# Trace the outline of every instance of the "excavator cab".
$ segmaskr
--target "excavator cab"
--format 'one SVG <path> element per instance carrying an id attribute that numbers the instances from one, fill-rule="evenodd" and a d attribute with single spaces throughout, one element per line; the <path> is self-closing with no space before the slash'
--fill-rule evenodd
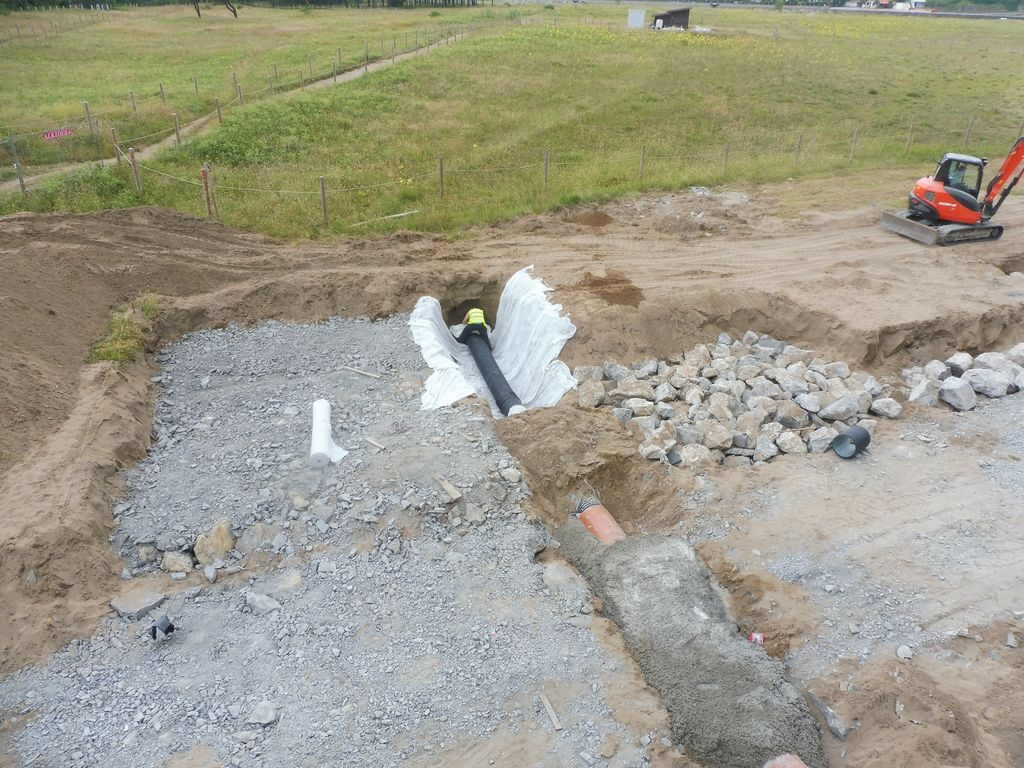
<path id="1" fill-rule="evenodd" d="M 984 169 L 987 164 L 987 159 L 951 153 L 947 153 L 941 159 L 933 176 L 934 181 L 943 183 L 947 192 L 954 190 L 969 194 L 977 204 L 982 183 Z"/>

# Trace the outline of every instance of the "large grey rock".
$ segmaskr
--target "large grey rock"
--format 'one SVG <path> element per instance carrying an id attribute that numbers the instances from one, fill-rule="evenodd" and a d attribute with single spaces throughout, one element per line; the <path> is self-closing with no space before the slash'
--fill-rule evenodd
<path id="1" fill-rule="evenodd" d="M 245 596 L 246 604 L 255 616 L 262 616 L 282 609 L 281 604 L 276 600 L 264 594 L 256 592 L 248 591 Z"/>
<path id="2" fill-rule="evenodd" d="M 194 551 L 196 558 L 201 565 L 208 565 L 219 559 L 226 559 L 236 544 L 232 534 L 230 520 L 225 518 L 218 521 L 208 532 L 197 537 L 194 547 Z"/>
<path id="3" fill-rule="evenodd" d="M 1005 352 L 1006 357 L 1012 362 L 1020 366 L 1024 366 L 1024 343 L 1020 343 Z"/>
<path id="4" fill-rule="evenodd" d="M 248 554 L 259 549 L 272 546 L 275 539 L 282 529 L 279 525 L 257 522 L 245 531 L 238 539 L 235 544 L 235 549 L 244 554 Z"/>
<path id="5" fill-rule="evenodd" d="M 686 467 L 697 468 L 710 465 L 715 463 L 710 449 L 703 445 L 691 444 L 673 449 L 677 452 L 679 459 L 679 465 Z"/>
<path id="6" fill-rule="evenodd" d="M 703 445 L 710 449 L 718 449 L 723 450 L 732 446 L 733 440 L 733 430 L 729 427 L 713 420 L 709 420 L 703 423 Z"/>
<path id="7" fill-rule="evenodd" d="M 762 376 L 751 379 L 748 383 L 753 397 L 766 397 L 774 399 L 779 398 L 782 394 L 782 389 L 775 383 Z"/>
<path id="8" fill-rule="evenodd" d="M 267 726 L 272 724 L 277 721 L 278 717 L 277 710 L 273 703 L 267 700 L 263 700 L 256 706 L 248 716 L 246 720 L 246 724 L 258 724 L 262 726 Z"/>
<path id="9" fill-rule="evenodd" d="M 934 381 L 941 381 L 951 375 L 948 366 L 944 362 L 934 359 L 926 364 L 923 368 L 923 373 L 925 377 Z"/>
<path id="10" fill-rule="evenodd" d="M 647 360 L 636 363 L 632 366 L 635 375 L 639 378 L 645 378 L 657 374 L 659 365 L 656 359 L 651 358 Z"/>
<path id="11" fill-rule="evenodd" d="M 677 444 L 675 425 L 671 422 L 665 422 L 644 441 L 639 445 L 639 452 L 644 458 L 652 460 L 659 460 L 665 457 L 668 451 Z"/>
<path id="12" fill-rule="evenodd" d="M 784 371 L 776 376 L 776 382 L 781 389 L 793 396 L 803 395 L 809 392 L 808 384 L 803 375 L 797 375 L 788 371 Z"/>
<path id="13" fill-rule="evenodd" d="M 591 409 L 596 408 L 601 405 L 605 398 L 605 389 L 599 380 L 584 380 L 580 385 L 577 391 L 578 401 L 580 407 Z"/>
<path id="14" fill-rule="evenodd" d="M 973 367 L 974 363 L 973 356 L 965 352 L 957 352 L 950 356 L 944 363 L 948 368 L 953 376 L 959 376 L 965 371 Z"/>
<path id="15" fill-rule="evenodd" d="M 137 587 L 124 593 L 111 601 L 110 605 L 120 616 L 133 620 L 137 620 L 144 617 L 163 602 L 166 598 L 165 594 L 143 587 Z"/>
<path id="16" fill-rule="evenodd" d="M 721 422 L 731 425 L 734 421 L 733 404 L 733 400 L 730 395 L 723 393 L 714 393 L 709 396 L 706 404 L 706 408 L 709 413 Z"/>
<path id="17" fill-rule="evenodd" d="M 611 410 L 615 417 L 621 424 L 625 425 L 629 423 L 633 416 L 633 412 L 628 408 L 616 407 Z"/>
<path id="18" fill-rule="evenodd" d="M 807 454 L 807 446 L 796 432 L 788 431 L 781 434 L 776 440 L 777 447 L 783 452 L 787 454 Z"/>
<path id="19" fill-rule="evenodd" d="M 676 390 L 668 383 L 666 382 L 657 386 L 654 391 L 654 398 L 655 402 L 665 402 L 675 400 L 677 396 Z"/>
<path id="20" fill-rule="evenodd" d="M 613 361 L 609 361 L 604 364 L 603 369 L 604 376 L 617 384 L 624 379 L 633 376 L 633 373 L 625 366 L 619 363 Z"/>
<path id="21" fill-rule="evenodd" d="M 810 433 L 807 444 L 808 451 L 812 453 L 823 453 L 829 449 L 834 438 L 840 433 L 831 427 L 823 426 Z"/>
<path id="22" fill-rule="evenodd" d="M 649 416 L 654 413 L 654 403 L 646 399 L 634 397 L 622 401 L 622 407 L 630 409 L 635 416 Z"/>
<path id="23" fill-rule="evenodd" d="M 908 396 L 908 401 L 924 406 L 931 407 L 937 406 L 939 402 L 939 386 L 937 382 L 929 379 L 923 379 L 912 388 Z"/>
<path id="24" fill-rule="evenodd" d="M 646 438 L 656 430 L 661 425 L 661 420 L 659 416 L 655 415 L 650 415 L 631 418 L 628 425 L 638 428 L 641 434 Z"/>
<path id="25" fill-rule="evenodd" d="M 654 401 L 654 388 L 650 382 L 643 380 L 621 381 L 614 390 L 608 393 L 609 398 L 616 401 L 621 401 L 632 398 L 638 398 L 650 401 Z"/>
<path id="26" fill-rule="evenodd" d="M 977 404 L 977 397 L 973 389 L 968 382 L 959 377 L 951 376 L 940 383 L 939 390 L 939 396 L 941 400 L 949 404 L 955 409 L 961 411 L 973 409 Z"/>
<path id="27" fill-rule="evenodd" d="M 161 566 L 162 570 L 168 572 L 190 572 L 193 567 L 192 557 L 184 552 L 165 552 L 162 559 Z"/>
<path id="28" fill-rule="evenodd" d="M 893 419 L 897 418 L 902 412 L 903 408 L 901 404 L 892 398 L 878 398 L 871 403 L 870 410 L 871 413 Z"/>
<path id="29" fill-rule="evenodd" d="M 703 444 L 704 436 L 704 429 L 700 424 L 676 423 L 676 438 L 679 445 Z"/>
<path id="30" fill-rule="evenodd" d="M 609 547 L 600 544 L 574 517 L 555 534 L 561 545 L 560 551 L 583 574 L 592 590 L 602 599 L 607 614 L 621 628 L 625 642 L 651 686 L 657 690 L 672 715 L 673 740 L 682 744 L 688 754 L 709 768 L 755 768 L 784 753 L 798 753 L 808 765 L 818 768 L 826 766 L 819 728 L 801 694 L 786 680 L 782 664 L 740 635 L 714 587 L 706 568 L 683 538 L 664 536 L 632 536 Z"/>
<path id="31" fill-rule="evenodd" d="M 801 394 L 794 399 L 797 404 L 804 410 L 810 413 L 818 413 L 822 407 L 822 402 L 821 397 L 818 393 L 812 392 L 805 394 Z"/>
<path id="32" fill-rule="evenodd" d="M 582 383 L 590 381 L 595 382 L 600 382 L 604 377 L 604 371 L 602 367 L 598 366 L 577 366 L 573 371 L 573 375 L 577 382 Z"/>
<path id="33" fill-rule="evenodd" d="M 1008 375 L 996 370 L 980 368 L 972 368 L 962 374 L 961 379 L 967 382 L 976 393 L 992 398 L 996 398 L 1006 396 L 1014 384 Z"/>
<path id="34" fill-rule="evenodd" d="M 826 377 L 844 379 L 851 376 L 851 370 L 848 364 L 844 362 L 834 362 L 825 365 L 823 368 L 823 373 Z"/>
<path id="35" fill-rule="evenodd" d="M 794 401 L 788 400 L 783 400 L 778 403 L 775 420 L 777 422 L 787 429 L 797 429 L 806 426 L 809 422 L 808 412 Z"/>
<path id="36" fill-rule="evenodd" d="M 1002 353 L 989 352 L 976 355 L 973 368 L 978 368 L 994 370 L 1005 374 L 1013 381 L 1018 376 L 1024 372 L 1024 367 L 1015 363 L 1006 355 Z"/>
<path id="37" fill-rule="evenodd" d="M 861 404 L 859 399 L 856 395 L 848 393 L 840 397 L 832 403 L 824 407 L 819 411 L 818 416 L 822 419 L 831 421 L 842 420 L 844 421 L 856 415 L 861 410 Z"/>
<path id="38" fill-rule="evenodd" d="M 761 434 L 757 439 L 755 445 L 755 452 L 753 456 L 754 461 L 766 461 L 778 455 L 779 451 L 773 438 Z"/>

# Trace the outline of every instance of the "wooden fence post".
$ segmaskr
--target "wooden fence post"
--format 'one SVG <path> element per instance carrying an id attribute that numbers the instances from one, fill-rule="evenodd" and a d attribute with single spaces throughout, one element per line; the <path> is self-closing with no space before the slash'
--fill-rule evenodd
<path id="1" fill-rule="evenodd" d="M 365 46 L 364 51 L 364 73 L 368 71 L 368 64 L 369 60 L 368 49 L 368 42 L 363 41 Z"/>
<path id="2" fill-rule="evenodd" d="M 440 155 L 439 160 L 439 186 L 440 196 L 444 198 L 445 190 L 444 158 Z"/>
<path id="3" fill-rule="evenodd" d="M 319 183 L 323 220 L 324 227 L 329 227 L 329 223 L 327 199 L 325 179 L 325 176 L 319 176 Z"/>
<path id="4" fill-rule="evenodd" d="M 802 148 L 803 135 L 802 133 L 798 135 L 795 150 L 795 166 L 799 166 L 801 152 Z"/>
<path id="5" fill-rule="evenodd" d="M 549 180 L 550 151 L 545 148 L 543 158 L 543 172 L 544 188 L 547 189 Z"/>
<path id="6" fill-rule="evenodd" d="M 274 67 L 274 76 L 275 82 L 279 88 L 280 84 L 278 65 L 275 62 Z"/>
<path id="7" fill-rule="evenodd" d="M 111 133 L 112 141 L 114 148 L 117 165 L 122 165 L 121 154 L 119 149 L 117 133 L 116 127 L 111 126 Z"/>
<path id="8" fill-rule="evenodd" d="M 299 73 L 300 89 L 304 91 L 305 85 L 303 71 L 300 69 Z"/>
<path id="9" fill-rule="evenodd" d="M 237 72 L 233 70 L 232 74 L 233 84 L 235 86 L 235 90 L 237 91 L 238 83 Z"/>
<path id="10" fill-rule="evenodd" d="M 141 179 L 137 165 L 135 151 L 134 147 L 129 147 L 129 161 L 131 165 L 132 173 L 137 193 L 141 197 L 143 193 Z"/>
<path id="11" fill-rule="evenodd" d="M 159 85 L 160 93 L 162 101 L 162 103 L 166 104 L 166 98 L 164 86 L 164 83 L 161 82 Z"/>
<path id="12" fill-rule="evenodd" d="M 198 78 L 194 76 L 193 74 L 192 79 L 194 86 L 196 96 L 199 97 L 200 93 L 199 94 L 199 89 Z"/>
<path id="13" fill-rule="evenodd" d="M 26 187 L 23 176 L 22 169 L 17 153 L 15 144 L 15 140 L 13 136 L 8 136 L 8 143 L 14 166 L 18 178 L 20 190 L 24 195 L 26 192 Z"/>
<path id="14" fill-rule="evenodd" d="M 243 104 L 243 97 L 242 90 L 240 84 L 236 84 L 236 97 L 240 106 L 244 105 Z"/>
<path id="15" fill-rule="evenodd" d="M 341 47 L 337 48 L 338 67 L 343 68 L 343 62 L 342 51 Z"/>
<path id="16" fill-rule="evenodd" d="M 332 66 L 332 73 L 333 83 L 336 84 L 337 82 L 337 70 L 338 66 L 337 63 L 333 63 Z"/>
<path id="17" fill-rule="evenodd" d="M 725 145 L 725 148 L 723 164 L 723 175 L 728 173 L 728 169 L 729 158 L 731 143 L 730 139 L 727 138 Z"/>
<path id="18" fill-rule="evenodd" d="M 133 90 L 129 90 L 129 97 L 131 106 L 133 113 L 137 113 L 137 103 L 135 95 Z"/>
<path id="19" fill-rule="evenodd" d="M 90 134 L 95 134 L 95 126 L 92 119 L 90 110 L 89 105 L 87 101 L 83 101 L 83 106 L 88 126 L 89 126 Z"/>
<path id="20" fill-rule="evenodd" d="M 964 140 L 964 146 L 966 150 L 968 144 L 969 144 L 972 133 L 975 118 L 972 116 L 969 121 Z"/>
<path id="21" fill-rule="evenodd" d="M 178 114 L 176 113 L 172 113 L 172 117 L 174 125 L 175 137 L 175 141 L 176 145 L 180 146 L 180 127 L 179 123 Z"/>
<path id="22" fill-rule="evenodd" d="M 855 128 L 852 138 L 851 143 L 850 158 L 849 156 L 850 162 L 854 162 L 855 158 L 855 153 L 858 135 L 859 133 L 859 126 Z"/>
<path id="23" fill-rule="evenodd" d="M 645 145 L 641 147 L 641 149 L 639 172 L 639 178 L 641 182 L 644 180 L 645 173 L 646 153 L 646 147 Z"/>
<path id="24" fill-rule="evenodd" d="M 310 80 L 313 81 L 313 67 L 312 54 L 308 52 L 307 57 L 307 64 L 309 71 Z"/>
<path id="25" fill-rule="evenodd" d="M 910 146 L 911 146 L 914 128 L 914 124 L 912 121 L 909 126 L 906 142 L 905 141 L 904 156 L 906 156 L 909 152 Z"/>
<path id="26" fill-rule="evenodd" d="M 270 95 L 274 95 L 274 86 L 273 77 L 270 75 L 268 75 L 268 91 Z"/>
<path id="27" fill-rule="evenodd" d="M 215 105 L 219 123 L 224 122 L 222 121 L 221 106 L 219 96 L 215 96 Z"/>
<path id="28" fill-rule="evenodd" d="M 213 218 L 213 209 L 212 198 L 210 188 L 208 166 L 204 164 L 200 172 L 205 202 L 206 204 L 208 218 Z"/>
<path id="29" fill-rule="evenodd" d="M 393 35 L 391 58 L 392 63 L 396 62 L 395 61 L 396 53 L 397 35 Z"/>

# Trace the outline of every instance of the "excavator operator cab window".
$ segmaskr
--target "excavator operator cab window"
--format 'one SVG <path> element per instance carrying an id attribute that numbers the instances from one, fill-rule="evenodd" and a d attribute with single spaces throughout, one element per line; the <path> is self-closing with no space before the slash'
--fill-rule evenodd
<path id="1" fill-rule="evenodd" d="M 946 162 L 936 175 L 936 180 L 943 182 L 947 186 L 952 187 L 976 196 L 980 190 L 981 182 L 981 168 L 974 164 L 952 159 Z"/>

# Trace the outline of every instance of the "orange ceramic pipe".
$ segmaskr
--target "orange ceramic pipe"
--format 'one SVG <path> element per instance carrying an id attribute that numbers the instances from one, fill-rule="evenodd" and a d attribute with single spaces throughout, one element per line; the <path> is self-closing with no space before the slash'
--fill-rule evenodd
<path id="1" fill-rule="evenodd" d="M 586 529 L 604 544 L 609 545 L 626 538 L 624 531 L 604 506 L 595 501 L 591 500 L 580 504 L 577 509 L 579 519 Z"/>

